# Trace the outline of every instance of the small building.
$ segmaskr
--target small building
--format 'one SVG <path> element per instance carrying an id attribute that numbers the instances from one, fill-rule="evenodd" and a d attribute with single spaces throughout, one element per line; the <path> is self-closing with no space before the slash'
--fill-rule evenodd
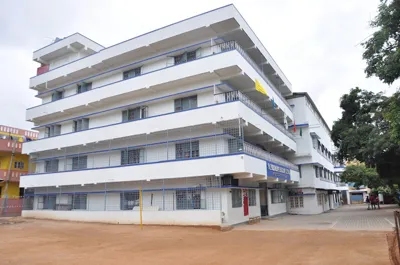
<path id="1" fill-rule="evenodd" d="M 19 184 L 21 175 L 28 173 L 29 160 L 29 156 L 21 153 L 22 151 L 22 146 L 24 142 L 34 140 L 38 137 L 38 133 L 36 132 L 25 130 L 3 125 L 0 125 L 0 199 L 1 203 L 0 204 L 1 209 L 0 216 L 5 214 L 5 212 L 16 211 L 20 213 L 21 212 L 22 200 L 19 198 L 24 195 L 24 188 L 21 189 Z"/>

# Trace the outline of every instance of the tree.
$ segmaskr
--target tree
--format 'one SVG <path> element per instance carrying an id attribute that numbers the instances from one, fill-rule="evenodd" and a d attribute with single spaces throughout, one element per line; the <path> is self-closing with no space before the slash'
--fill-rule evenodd
<path id="1" fill-rule="evenodd" d="M 400 92 L 397 92 L 391 97 L 387 100 L 386 105 L 384 108 L 384 115 L 385 119 L 389 122 L 390 128 L 390 132 L 392 140 L 398 144 L 400 144 Z"/>
<path id="2" fill-rule="evenodd" d="M 362 44 L 365 49 L 363 56 L 367 63 L 365 71 L 368 77 L 375 75 L 376 76 L 385 83 L 390 84 L 400 77 L 400 0 L 381 0 L 381 3 L 378 8 L 378 14 L 371 23 L 371 27 L 377 29 L 368 40 Z"/>
<path id="3" fill-rule="evenodd" d="M 336 155 L 339 161 L 344 161 L 357 160 L 365 163 L 366 167 L 375 167 L 380 177 L 384 179 L 391 185 L 395 183 L 400 183 L 400 162 L 400 148 L 398 144 L 392 140 L 390 122 L 384 118 L 387 111 L 385 107 L 388 103 L 388 99 L 380 93 L 376 93 L 355 88 L 350 90 L 350 93 L 342 96 L 340 106 L 343 110 L 341 118 L 334 122 L 331 135 L 333 141 L 338 150 Z"/>
<path id="4" fill-rule="evenodd" d="M 378 175 L 375 169 L 373 168 L 368 168 L 363 164 L 359 164 L 361 165 L 350 165 L 346 167 L 344 172 L 342 173 L 341 178 L 344 182 L 349 183 L 355 183 L 355 187 L 359 187 L 363 185 L 368 187 L 371 188 L 377 188 L 385 185 L 384 181 L 378 176 Z"/>

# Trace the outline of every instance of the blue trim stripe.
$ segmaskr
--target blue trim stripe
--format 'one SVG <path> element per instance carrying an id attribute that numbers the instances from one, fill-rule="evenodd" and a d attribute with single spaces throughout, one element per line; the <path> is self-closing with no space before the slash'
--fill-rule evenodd
<path id="1" fill-rule="evenodd" d="M 171 94 L 164 96 L 158 97 L 148 100 L 146 100 L 139 102 L 131 104 L 124 105 L 119 107 L 112 108 L 101 111 L 94 112 L 87 114 L 66 119 L 50 123 L 35 127 L 32 129 L 37 129 L 51 125 L 54 125 L 68 121 L 72 121 L 78 119 L 84 118 L 92 116 L 115 110 L 128 108 L 131 107 L 138 105 L 147 104 L 147 103 L 172 97 L 191 93 L 203 90 L 210 88 L 212 88 L 214 85 L 210 85 L 211 86 L 206 86 L 186 91 Z M 225 83 L 218 83 L 220 84 L 215 84 L 215 85 L 216 86 L 225 85 Z"/>
<path id="2" fill-rule="evenodd" d="M 96 130 L 102 128 L 113 126 L 121 124 L 128 123 L 136 122 L 145 120 L 164 116 L 191 111 L 199 109 L 211 107 L 219 105 L 227 104 L 236 102 L 240 102 L 237 100 L 235 101 L 224 102 L 220 103 L 202 106 L 196 108 L 185 110 L 184 110 L 177 112 L 172 112 L 156 115 L 150 117 L 144 118 L 137 120 L 135 120 L 123 122 L 114 123 L 92 128 L 90 128 L 86 130 L 75 132 L 71 132 L 58 135 L 50 137 L 38 139 L 34 141 L 36 142 L 44 140 L 51 138 L 61 137 L 62 136 L 71 134 L 80 133 L 92 130 Z"/>
<path id="3" fill-rule="evenodd" d="M 222 133 L 220 134 L 216 134 L 203 136 L 186 138 L 168 141 L 159 142 L 147 144 L 138 145 L 134 146 L 129 146 L 117 148 L 99 150 L 90 152 L 77 153 L 64 156 L 51 157 L 36 159 L 32 159 L 31 161 L 33 162 L 53 160 L 60 158 L 73 157 L 91 154 L 102 153 L 106 152 L 122 150 L 129 149 L 137 149 L 139 148 L 152 146 L 170 143 L 174 143 L 200 139 L 214 137 L 226 135 L 231 135 L 226 133 Z"/>
<path id="4" fill-rule="evenodd" d="M 105 50 L 121 44 L 135 39 L 152 33 L 163 29 L 174 25 L 203 15 L 232 5 L 233 6 L 232 4 L 228 4 L 228 5 L 223 6 L 194 16 L 190 17 L 174 23 L 162 27 L 143 34 L 139 35 L 135 37 L 121 42 L 108 47 L 103 49 L 98 52 L 95 53 L 79 59 L 71 62 L 67 64 L 69 64 L 72 63 L 94 55 Z M 45 47 L 38 49 L 40 50 L 46 47 L 45 45 Z M 59 66 L 61 67 L 67 65 L 66 63 L 65 65 Z M 29 79 L 31 79 L 37 76 L 34 76 Z M 56 68 L 55 68 L 51 70 L 58 69 Z M 47 73 L 51 71 L 46 72 Z M 74 34 L 70 35 L 71 36 Z"/>
<path id="5" fill-rule="evenodd" d="M 154 56 L 128 64 L 117 67 L 88 77 L 61 86 L 42 92 L 38 93 L 35 97 L 37 97 L 63 88 L 86 81 L 95 77 L 101 76 L 112 72 L 133 66 L 137 66 L 138 64 L 142 64 L 142 63 L 159 57 L 163 57 L 166 55 L 198 46 L 210 42 L 210 40 L 209 40 L 194 44 L 181 48 L 177 49 Z M 89 91 L 102 87 L 119 82 L 120 81 L 125 81 L 124 79 L 116 82 L 93 88 Z M 157 71 L 163 69 L 169 68 L 170 67 L 166 67 L 164 68 L 158 69 L 147 73 L 141 74 L 143 75 Z M 205 56 L 195 59 L 197 60 L 199 59 L 208 57 L 209 56 Z M 218 40 L 218 38 L 217 37 L 214 41 Z M 51 70 L 54 70 L 58 68 L 55 68 Z M 224 53 L 222 52 L 221 52 L 217 54 Z M 63 66 L 58 67 L 59 68 Z M 180 65 L 182 64 L 177 64 Z M 171 65 L 174 66 L 176 65 Z"/>
<path id="6" fill-rule="evenodd" d="M 134 166 L 150 165 L 154 164 L 167 163 L 179 162 L 193 160 L 206 159 L 220 157 L 232 156 L 243 155 L 251 156 L 266 162 L 272 162 L 249 154 L 244 152 L 237 152 L 235 153 L 227 154 L 223 154 L 206 156 L 191 158 L 182 159 L 168 160 L 164 160 L 160 161 L 143 163 L 137 164 L 129 164 L 125 165 L 109 166 L 105 167 L 91 168 L 77 170 L 73 170 L 54 172 L 50 172 L 29 174 L 25 174 L 22 176 L 35 176 L 39 175 L 58 174 L 67 173 L 71 172 L 82 171 L 99 170 L 103 169 L 116 168 Z"/>

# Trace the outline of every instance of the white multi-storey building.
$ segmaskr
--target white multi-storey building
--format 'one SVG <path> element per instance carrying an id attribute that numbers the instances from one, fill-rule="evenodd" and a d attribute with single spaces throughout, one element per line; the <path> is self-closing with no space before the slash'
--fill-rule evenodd
<path id="1" fill-rule="evenodd" d="M 341 202 L 341 195 L 340 190 L 343 189 L 340 182 L 340 178 L 335 172 L 334 168 L 335 160 L 333 150 L 333 144 L 330 136 L 331 132 L 329 127 L 323 118 L 315 104 L 308 93 L 294 93 L 287 98 L 295 114 L 295 124 L 289 126 L 293 129 L 297 145 L 297 152 L 292 154 L 290 160 L 299 166 L 300 176 L 299 184 L 295 188 L 290 190 L 292 197 L 291 205 L 288 212 L 298 214 L 317 214 L 329 210 L 337 208 Z M 292 207 L 299 199 L 305 207 Z"/>
<path id="2" fill-rule="evenodd" d="M 24 144 L 22 151 L 32 157 L 31 173 L 21 178 L 21 186 L 26 189 L 23 215 L 29 217 L 121 223 L 139 223 L 142 215 L 144 224 L 229 225 L 244 222 L 253 217 L 270 216 L 294 210 L 290 207 L 295 195 L 288 199 L 288 190 L 298 186 L 308 173 L 306 166 L 301 165 L 302 180 L 296 163 L 303 164 L 298 154 L 304 151 L 289 127 L 294 121 L 293 109 L 284 97 L 292 95 L 291 84 L 243 18 L 232 4 L 184 20 L 106 48 L 78 33 L 68 36 L 34 52 L 33 59 L 41 64 L 36 75 L 30 79 L 30 88 L 37 91 L 42 104 L 27 110 L 27 120 L 34 122 L 40 136 L 38 140 Z M 323 154 L 317 160 L 320 167 L 331 168 Z M 331 184 L 319 180 L 325 189 Z M 139 212 L 140 200 L 143 206 Z"/>

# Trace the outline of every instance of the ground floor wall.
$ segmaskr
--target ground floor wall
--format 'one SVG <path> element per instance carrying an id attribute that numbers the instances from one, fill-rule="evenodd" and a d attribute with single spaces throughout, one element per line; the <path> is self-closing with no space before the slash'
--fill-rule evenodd
<path id="1" fill-rule="evenodd" d="M 62 211 L 40 210 L 34 210 L 32 211 L 22 211 L 22 216 L 27 217 L 45 219 L 64 220 L 86 222 L 95 222 L 121 224 L 140 224 L 140 211 L 92 211 Z M 210 226 L 219 226 L 221 223 L 221 212 L 218 210 L 209 210 L 205 211 L 197 210 L 184 210 L 180 211 L 143 211 L 142 216 L 143 224 L 152 225 L 187 225 Z"/>
<path id="2" fill-rule="evenodd" d="M 293 189 L 289 191 L 288 208 L 288 213 L 295 214 L 302 214 L 306 215 L 315 214 L 319 214 L 331 210 L 338 208 L 340 205 L 340 196 L 338 192 L 332 192 L 325 190 L 321 190 L 309 188 L 304 188 L 302 189 Z"/>
<path id="3" fill-rule="evenodd" d="M 143 224 L 177 225 L 232 225 L 247 222 L 249 218 L 261 216 L 259 188 L 257 182 L 250 183 L 240 180 L 237 186 L 222 186 L 220 177 L 205 176 L 200 177 L 139 182 L 119 182 L 103 184 L 36 188 L 25 192 L 23 216 L 30 217 L 63 220 L 131 224 L 139 224 L 140 201 L 142 202 Z"/>

